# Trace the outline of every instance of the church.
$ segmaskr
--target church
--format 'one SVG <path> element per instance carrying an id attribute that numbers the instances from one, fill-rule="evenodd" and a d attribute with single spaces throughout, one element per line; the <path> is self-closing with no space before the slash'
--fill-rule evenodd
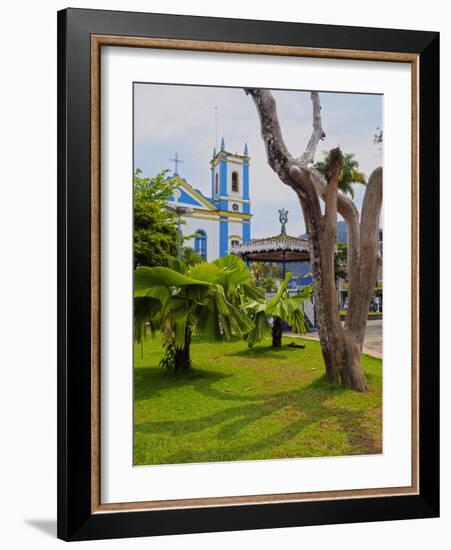
<path id="1" fill-rule="evenodd" d="M 212 261 L 229 253 L 232 246 L 250 241 L 251 237 L 251 222 L 250 179 L 249 175 L 250 159 L 246 144 L 242 155 L 228 152 L 225 147 L 224 137 L 219 150 L 214 149 L 210 165 L 211 169 L 210 196 L 205 195 L 178 174 L 178 157 L 175 158 L 175 171 L 170 180 L 178 184 L 168 202 L 168 206 L 176 211 L 183 222 L 180 226 L 180 232 L 186 237 L 195 236 L 185 242 L 185 246 L 190 246 L 207 261 Z"/>

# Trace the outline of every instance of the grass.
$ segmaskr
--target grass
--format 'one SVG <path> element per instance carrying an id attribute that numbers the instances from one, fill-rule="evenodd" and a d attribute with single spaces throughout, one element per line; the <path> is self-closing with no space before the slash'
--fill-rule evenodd
<path id="1" fill-rule="evenodd" d="M 159 339 L 148 338 L 143 345 L 143 358 L 139 345 L 135 348 L 134 444 L 134 465 L 163 464 L 298 457 L 313 457 L 380 453 L 382 444 L 382 361 L 363 355 L 363 365 L 370 389 L 368 393 L 362 394 L 328 384 L 324 377 L 324 369 L 319 343 L 304 339 L 305 350 L 285 347 L 279 350 L 270 349 L 268 340 L 250 349 L 240 340 L 221 344 L 213 344 L 194 339 L 192 346 L 193 368 L 181 374 L 165 370 L 158 366 L 163 353 Z M 293 339 L 285 339 L 285 345 Z"/>

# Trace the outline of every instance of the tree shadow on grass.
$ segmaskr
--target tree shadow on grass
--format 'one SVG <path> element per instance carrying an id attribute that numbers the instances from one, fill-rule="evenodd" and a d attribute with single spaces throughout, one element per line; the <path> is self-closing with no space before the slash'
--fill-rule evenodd
<path id="1" fill-rule="evenodd" d="M 210 385 L 222 379 L 229 378 L 233 374 L 226 374 L 222 372 L 191 368 L 185 371 L 180 371 L 166 370 L 162 368 L 149 367 L 147 368 L 135 368 L 134 373 L 134 403 L 158 397 L 166 390 L 184 386 L 196 386 L 205 384 Z"/>
<path id="2" fill-rule="evenodd" d="M 285 345 L 280 348 L 273 348 L 269 343 L 267 346 L 263 345 L 248 347 L 242 350 L 236 351 L 232 351 L 224 356 L 237 357 L 243 357 L 258 358 L 263 357 L 267 358 L 288 359 L 290 354 L 298 352 L 300 348 L 295 348 Z"/>
<path id="3" fill-rule="evenodd" d="M 217 434 L 208 438 L 214 438 L 218 444 L 207 449 L 188 453 L 185 449 L 165 457 L 165 463 L 196 462 L 242 460 L 256 453 L 273 459 L 271 451 L 294 437 L 316 422 L 321 430 L 321 424 L 336 423 L 353 448 L 353 454 L 373 454 L 380 451 L 379 446 L 380 442 L 373 437 L 362 417 L 362 412 L 349 409 L 332 404 L 329 399 L 348 390 L 329 385 L 323 377 L 302 388 L 269 395 L 265 394 L 247 397 L 226 395 L 214 389 L 208 383 L 194 388 L 200 393 L 216 399 L 223 399 L 229 401 L 238 401 L 237 405 L 197 419 L 152 422 L 135 426 L 136 433 L 175 436 L 198 433 L 218 426 Z M 287 416 L 287 423 L 282 429 L 261 437 L 258 441 L 251 441 L 241 433 L 256 423 L 281 411 Z M 233 442 L 230 448 L 223 448 L 226 440 Z M 333 450 L 318 456 L 334 455 Z M 294 456 L 316 456 L 305 453 Z M 240 438 L 244 439 L 242 444 L 235 444 Z M 290 422 L 289 416 L 296 418 Z"/>

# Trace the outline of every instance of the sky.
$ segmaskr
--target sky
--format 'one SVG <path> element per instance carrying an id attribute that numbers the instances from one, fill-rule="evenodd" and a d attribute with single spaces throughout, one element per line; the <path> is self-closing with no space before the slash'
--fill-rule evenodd
<path id="1" fill-rule="evenodd" d="M 281 233 L 277 210 L 283 207 L 289 211 L 287 233 L 296 236 L 306 232 L 300 206 L 294 191 L 282 183 L 267 163 L 265 148 L 261 136 L 258 114 L 250 96 L 246 96 L 242 88 L 232 88 L 134 83 L 134 168 L 141 168 L 145 177 L 152 177 L 165 168 L 174 171 L 174 163 L 169 160 L 176 152 L 183 161 L 178 173 L 194 187 L 202 191 L 206 196 L 210 196 L 210 163 L 216 138 L 215 107 L 217 114 L 218 143 L 224 137 L 226 151 L 242 154 L 246 142 L 251 160 L 250 175 L 250 187 L 252 222 L 252 238 L 273 236 Z M 322 125 L 327 137 L 318 145 L 315 160 L 322 158 L 322 153 L 340 145 L 343 152 L 354 153 L 360 169 L 368 177 L 374 169 L 382 164 L 382 153 L 372 140 L 377 127 L 382 128 L 383 95 L 320 92 L 322 111 Z M 273 90 L 285 143 L 293 156 L 299 156 L 304 150 L 310 136 L 312 127 L 312 109 L 309 91 Z M 365 187 L 357 184 L 355 188 L 355 202 L 360 210 Z"/>

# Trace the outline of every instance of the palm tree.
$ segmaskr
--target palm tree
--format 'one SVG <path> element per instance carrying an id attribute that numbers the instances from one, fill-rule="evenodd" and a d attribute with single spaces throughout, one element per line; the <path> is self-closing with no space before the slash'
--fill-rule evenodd
<path id="1" fill-rule="evenodd" d="M 255 286 L 251 272 L 244 261 L 239 257 L 235 255 L 228 255 L 215 260 L 212 264 L 221 270 L 218 274 L 217 282 L 223 286 L 227 299 L 237 306 L 241 307 L 247 300 L 254 299 L 265 299 L 265 294 L 263 290 Z"/>
<path id="2" fill-rule="evenodd" d="M 354 194 L 353 183 L 359 183 L 366 186 L 367 182 L 364 174 L 358 170 L 359 164 L 354 158 L 355 155 L 350 153 L 345 153 L 343 156 L 343 162 L 339 180 L 339 188 L 343 193 L 348 194 L 354 199 Z M 323 152 L 324 159 L 314 164 L 314 168 L 324 175 L 327 176 L 329 169 L 329 152 Z"/>
<path id="3" fill-rule="evenodd" d="M 271 332 L 272 336 L 272 348 L 280 348 L 282 345 L 282 327 L 284 321 L 290 325 L 296 333 L 305 333 L 307 330 L 307 325 L 305 321 L 303 312 L 300 306 L 307 299 L 311 292 L 311 287 L 305 287 L 302 292 L 294 296 L 290 296 L 287 286 L 292 274 L 287 273 L 276 294 L 269 301 L 263 300 L 250 300 L 244 306 L 248 311 L 255 326 L 245 337 L 250 347 L 256 343 L 260 342 L 267 333 Z"/>
<path id="4" fill-rule="evenodd" d="M 135 273 L 135 299 L 134 334 L 137 341 L 142 342 L 147 323 L 153 333 L 158 328 L 162 333 L 167 353 L 162 364 L 179 369 L 188 369 L 191 363 L 190 350 L 191 339 L 193 334 L 201 335 L 211 341 L 230 340 L 234 334 L 241 336 L 253 329 L 253 323 L 239 305 L 241 294 L 251 296 L 255 295 L 246 286 L 250 279 L 250 275 L 244 263 L 245 273 L 240 259 L 228 260 L 223 258 L 212 263 L 201 263 L 188 267 L 180 260 L 172 260 L 169 267 L 138 268 Z"/>

